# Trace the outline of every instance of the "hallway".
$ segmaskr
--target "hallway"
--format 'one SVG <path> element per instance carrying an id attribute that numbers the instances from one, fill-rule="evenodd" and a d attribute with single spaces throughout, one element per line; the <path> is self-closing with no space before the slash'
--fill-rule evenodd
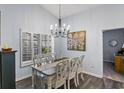
<path id="1" fill-rule="evenodd" d="M 119 82 L 124 82 L 124 75 L 119 73 L 115 72 L 114 68 L 114 64 L 110 62 L 104 62 L 103 73 L 105 78 L 111 79 Z"/>

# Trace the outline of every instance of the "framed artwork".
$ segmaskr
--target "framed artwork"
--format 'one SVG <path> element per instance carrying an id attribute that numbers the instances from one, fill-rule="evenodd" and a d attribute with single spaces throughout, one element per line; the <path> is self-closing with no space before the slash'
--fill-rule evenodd
<path id="1" fill-rule="evenodd" d="M 86 51 L 86 31 L 79 31 L 77 32 L 71 32 L 68 34 L 67 43 L 67 49 L 69 50 L 82 51 Z"/>

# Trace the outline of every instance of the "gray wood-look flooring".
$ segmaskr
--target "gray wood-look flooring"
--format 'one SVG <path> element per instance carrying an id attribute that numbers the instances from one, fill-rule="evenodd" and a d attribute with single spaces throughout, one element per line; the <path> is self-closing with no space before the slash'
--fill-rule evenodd
<path id="1" fill-rule="evenodd" d="M 80 80 L 80 85 L 77 87 L 74 86 L 73 80 L 71 80 L 71 89 L 121 89 L 119 88 L 123 89 L 124 87 L 124 83 L 122 83 L 115 81 L 105 78 L 98 78 L 90 75 L 84 74 L 84 81 Z M 31 77 L 30 77 L 28 78 L 27 78 L 17 82 L 16 84 L 16 88 L 19 89 L 32 89 L 32 84 Z M 63 89 L 63 87 L 59 88 L 62 89 Z"/>
<path id="2" fill-rule="evenodd" d="M 104 66 L 103 71 L 104 77 L 110 79 L 120 82 L 123 82 L 124 84 L 124 74 L 117 73 L 115 70 L 114 65 L 113 63 L 109 62 L 104 62 Z"/>

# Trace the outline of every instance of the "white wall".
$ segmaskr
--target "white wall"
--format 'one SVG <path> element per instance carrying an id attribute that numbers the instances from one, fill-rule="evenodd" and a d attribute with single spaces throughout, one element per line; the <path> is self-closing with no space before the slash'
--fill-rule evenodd
<path id="1" fill-rule="evenodd" d="M 63 23 L 70 24 L 71 26 L 71 31 L 75 31 L 86 30 L 86 52 L 70 51 L 67 50 L 67 41 L 66 39 L 62 39 L 61 41 L 62 51 L 64 56 L 68 56 L 72 57 L 74 56 L 78 56 L 82 54 L 86 54 L 83 65 L 84 69 L 85 72 L 96 76 L 101 77 L 103 76 L 103 52 L 102 39 L 103 41 L 102 34 L 103 30 L 117 28 L 123 28 L 124 26 L 124 14 L 123 9 L 124 11 L 124 5 L 103 5 L 86 11 L 75 15 L 73 15 L 63 19 Z"/>
<path id="2" fill-rule="evenodd" d="M 108 29 L 119 28 L 123 28 L 124 26 L 124 14 L 123 9 L 124 11 L 124 5 L 102 5 L 102 6 L 74 15 L 63 19 L 62 21 L 71 25 L 72 29 L 71 31 L 75 31 L 86 30 L 86 52 L 70 51 L 67 50 L 67 40 L 62 40 L 56 39 L 55 42 L 55 52 L 57 52 L 57 56 L 70 56 L 70 57 L 74 56 L 78 56 L 82 54 L 85 54 L 86 56 L 83 64 L 85 72 L 101 77 L 103 76 L 103 58 L 102 35 L 102 31 Z M 16 54 L 16 79 L 18 80 L 31 75 L 31 69 L 30 67 L 20 68 L 20 64 L 19 35 L 19 28 L 21 28 L 30 32 L 49 33 L 50 33 L 49 28 L 50 24 L 54 24 L 58 22 L 57 18 L 52 15 L 45 10 L 40 7 L 40 5 L 0 5 L 1 17 L 1 31 L 2 47 L 4 43 L 8 43 L 9 47 L 12 47 L 13 49 L 18 51 Z"/>
<path id="3" fill-rule="evenodd" d="M 19 29 L 20 27 L 23 31 L 24 30 L 31 32 L 46 33 L 50 34 L 49 26 L 52 24 L 56 24 L 54 23 L 58 22 L 57 18 L 52 15 L 45 10 L 39 5 L 0 5 L 1 17 L 1 28 L 2 36 L 1 34 L 2 43 L 1 48 L 5 42 L 6 43 L 15 50 L 17 50 L 16 57 L 16 80 L 18 80 L 22 79 L 31 75 L 31 70 L 30 66 L 22 68 L 20 68 L 20 54 L 19 37 Z"/>
<path id="4" fill-rule="evenodd" d="M 57 58 L 63 57 L 62 56 L 62 49 L 63 47 L 61 45 L 61 37 L 57 38 L 54 38 L 54 43 L 55 41 L 54 46 L 55 46 L 54 48 L 55 52 L 54 50 L 56 57 Z"/>

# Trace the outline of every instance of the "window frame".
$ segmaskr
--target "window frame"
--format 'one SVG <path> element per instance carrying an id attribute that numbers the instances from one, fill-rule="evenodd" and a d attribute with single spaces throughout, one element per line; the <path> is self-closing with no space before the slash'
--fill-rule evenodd
<path id="1" fill-rule="evenodd" d="M 52 44 L 48 45 L 51 47 L 51 52 L 49 53 L 54 53 L 54 37 L 50 34 L 34 33 L 25 31 L 20 31 L 20 66 L 21 68 L 33 65 L 33 57 L 35 56 L 34 53 L 34 36 L 33 38 L 34 34 L 39 34 L 40 36 L 40 41 L 39 39 L 40 46 L 39 50 L 40 48 L 40 53 L 43 54 L 42 51 L 42 35 L 47 35 L 48 37 L 51 36 L 51 42 L 50 43 Z M 23 61 L 23 36 L 22 38 L 23 34 L 22 36 L 23 33 L 30 33 L 31 35 L 31 60 L 27 61 Z M 46 41 L 49 42 L 49 39 Z M 46 43 L 46 45 L 47 45 L 47 44 Z"/>
<path id="2" fill-rule="evenodd" d="M 23 67 L 28 66 L 33 64 L 32 60 L 33 58 L 32 53 L 33 55 L 32 46 L 32 33 L 26 31 L 22 31 L 20 37 L 21 40 L 20 41 L 21 44 L 20 45 L 21 49 L 20 47 L 21 52 L 20 50 L 20 54 L 21 58 L 20 56 L 21 63 L 20 61 L 20 67 Z M 31 47 L 30 45 L 31 49 L 31 60 L 25 61 L 23 61 L 23 33 L 27 33 L 31 34 Z"/>

